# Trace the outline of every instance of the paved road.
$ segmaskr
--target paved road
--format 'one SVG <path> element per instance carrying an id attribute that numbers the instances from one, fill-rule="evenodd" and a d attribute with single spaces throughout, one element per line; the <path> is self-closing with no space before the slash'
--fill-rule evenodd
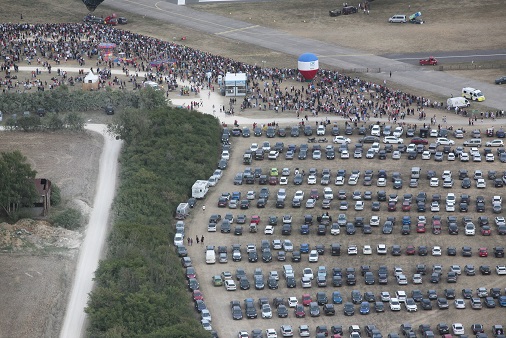
<path id="1" fill-rule="evenodd" d="M 297 56 L 304 52 L 310 51 L 318 55 L 323 63 L 340 68 L 380 68 L 383 73 L 369 74 L 381 81 L 386 80 L 447 96 L 460 94 L 462 87 L 469 86 L 481 89 L 487 98 L 486 102 L 487 106 L 497 109 L 506 109 L 506 87 L 497 86 L 492 83 L 486 83 L 424 68 L 379 56 L 363 53 L 359 51 L 330 44 L 316 40 L 299 37 L 284 32 L 213 14 L 193 10 L 185 6 L 178 6 L 166 1 L 148 0 L 115 0 L 105 4 L 122 11 L 136 13 L 175 24 L 255 45 L 292 55 Z M 394 71 L 393 78 L 389 78 L 389 71 Z M 403 68 L 402 72 L 395 71 Z"/>
<path id="2" fill-rule="evenodd" d="M 438 59 L 440 64 L 461 62 L 480 61 L 487 61 L 506 60 L 506 49 L 500 49 L 496 50 L 480 50 L 478 51 L 474 50 L 458 51 L 440 52 L 418 53 L 400 53 L 384 54 L 379 56 L 411 64 L 418 64 L 419 59 L 428 57 L 429 56 L 433 56 Z"/>
<path id="3" fill-rule="evenodd" d="M 102 254 L 107 232 L 110 208 L 115 194 L 118 160 L 122 142 L 113 138 L 105 132 L 106 125 L 96 124 L 86 125 L 86 129 L 101 133 L 104 137 L 104 144 L 99 164 L 100 168 L 93 208 L 86 231 L 86 236 L 81 248 L 77 265 L 71 293 L 68 302 L 60 336 L 62 338 L 75 337 L 73 338 L 83 337 L 85 333 L 85 322 L 86 316 L 84 310 L 88 300 L 88 295 L 92 290 L 94 273 L 98 267 L 99 260 Z"/>

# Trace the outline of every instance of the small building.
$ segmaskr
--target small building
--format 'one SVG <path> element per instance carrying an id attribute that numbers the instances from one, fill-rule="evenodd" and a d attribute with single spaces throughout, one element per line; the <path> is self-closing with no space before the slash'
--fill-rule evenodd
<path id="1" fill-rule="evenodd" d="M 233 96 L 246 96 L 247 92 L 247 75 L 244 73 L 228 73 L 225 75 L 224 86 L 224 95 L 232 97 Z"/>
<path id="2" fill-rule="evenodd" d="M 35 187 L 37 191 L 38 195 L 38 199 L 34 204 L 33 209 L 34 213 L 38 216 L 47 216 L 50 207 L 51 191 L 51 181 L 47 179 L 43 178 L 38 178 L 34 180 Z"/>

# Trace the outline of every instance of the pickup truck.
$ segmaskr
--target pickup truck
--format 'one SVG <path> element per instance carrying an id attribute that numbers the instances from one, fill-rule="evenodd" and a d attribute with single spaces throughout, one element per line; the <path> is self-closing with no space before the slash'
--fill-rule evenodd
<path id="1" fill-rule="evenodd" d="M 432 57 L 430 57 L 426 59 L 421 59 L 419 60 L 419 64 L 423 66 L 424 65 L 437 65 L 438 62 L 436 58 Z"/>

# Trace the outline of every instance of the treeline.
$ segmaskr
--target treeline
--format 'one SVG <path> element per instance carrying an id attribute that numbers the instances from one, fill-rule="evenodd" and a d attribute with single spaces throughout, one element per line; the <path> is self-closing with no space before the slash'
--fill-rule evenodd
<path id="1" fill-rule="evenodd" d="M 96 287 L 92 293 L 86 311 L 90 318 L 89 336 L 94 337 L 168 337 L 187 338 L 209 337 L 209 333 L 203 330 L 195 315 L 183 270 L 173 245 L 174 221 L 172 216 L 177 204 L 188 199 L 192 183 L 197 179 L 209 177 L 215 168 L 219 150 L 220 127 L 218 120 L 211 116 L 185 110 L 168 108 L 159 105 L 156 109 L 139 111 L 131 109 L 116 115 L 114 123 L 109 126 L 110 132 L 125 140 L 121 158 L 120 183 L 114 205 L 115 220 L 108 243 L 108 252 L 95 274 Z M 154 93 L 163 97 L 162 93 Z"/>

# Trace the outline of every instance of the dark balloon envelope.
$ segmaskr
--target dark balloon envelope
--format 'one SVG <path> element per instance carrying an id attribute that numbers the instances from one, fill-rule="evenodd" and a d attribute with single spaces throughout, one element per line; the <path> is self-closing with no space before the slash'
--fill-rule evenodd
<path id="1" fill-rule="evenodd" d="M 101 4 L 104 0 L 82 0 L 82 1 L 86 6 L 89 11 L 93 12 L 97 7 L 97 6 Z"/>

